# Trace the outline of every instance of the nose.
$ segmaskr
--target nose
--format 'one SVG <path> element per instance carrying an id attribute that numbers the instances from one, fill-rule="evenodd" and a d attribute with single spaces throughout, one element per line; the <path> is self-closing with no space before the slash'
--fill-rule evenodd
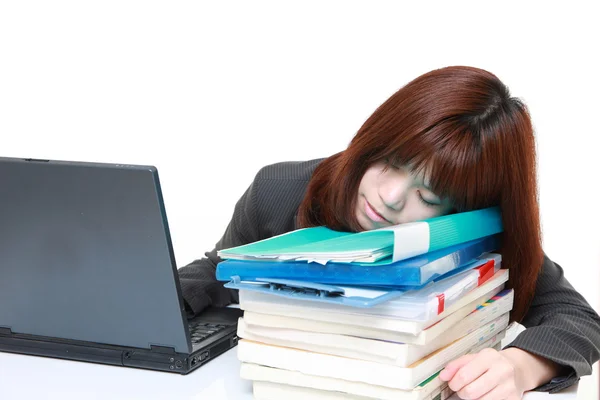
<path id="1" fill-rule="evenodd" d="M 406 203 L 406 199 L 411 183 L 411 179 L 410 174 L 404 171 L 394 171 L 394 173 L 390 174 L 381 180 L 378 189 L 379 196 L 384 205 L 395 211 L 401 211 Z"/>

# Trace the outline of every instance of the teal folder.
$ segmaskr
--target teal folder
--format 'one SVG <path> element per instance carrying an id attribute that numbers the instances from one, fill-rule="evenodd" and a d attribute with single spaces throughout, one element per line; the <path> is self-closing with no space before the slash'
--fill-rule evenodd
<path id="1" fill-rule="evenodd" d="M 223 259 L 278 261 L 304 261 L 325 264 L 329 262 L 354 262 L 387 264 L 502 232 L 502 222 L 499 208 L 493 207 L 484 209 L 442 216 L 416 222 L 356 233 L 334 231 L 325 227 L 305 228 L 253 243 L 219 251 L 218 255 Z"/>

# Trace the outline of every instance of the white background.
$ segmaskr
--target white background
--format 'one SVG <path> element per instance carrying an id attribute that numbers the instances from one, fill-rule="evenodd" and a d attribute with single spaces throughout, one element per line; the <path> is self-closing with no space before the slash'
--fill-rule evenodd
<path id="1" fill-rule="evenodd" d="M 156 165 L 159 169 L 178 265 L 183 266 L 212 248 L 226 227 L 235 203 L 262 165 L 285 160 L 301 160 L 327 156 L 344 148 L 358 128 L 382 101 L 411 79 L 434 68 L 462 64 L 485 68 L 499 76 L 530 108 L 537 133 L 541 214 L 546 253 L 564 267 L 569 280 L 598 310 L 600 267 L 598 160 L 599 61 L 597 55 L 600 29 L 592 3 L 564 3 L 562 7 L 544 2 L 417 2 L 403 3 L 334 1 L 270 2 L 201 2 L 115 1 L 0 2 L 0 155 L 8 156 Z"/>

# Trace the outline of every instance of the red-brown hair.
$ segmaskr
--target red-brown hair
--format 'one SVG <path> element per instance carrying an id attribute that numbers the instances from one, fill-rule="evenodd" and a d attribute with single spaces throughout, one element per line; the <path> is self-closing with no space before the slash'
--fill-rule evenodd
<path id="1" fill-rule="evenodd" d="M 361 229 L 355 215 L 358 188 L 363 175 L 372 164 L 388 158 L 398 165 L 409 165 L 416 171 L 425 170 L 431 178 L 430 186 L 437 195 L 451 199 L 457 212 L 500 205 L 504 229 L 502 252 L 504 268 L 510 269 L 509 286 L 515 289 L 515 301 L 512 313 L 512 320 L 520 321 L 526 313 L 534 294 L 537 279 L 543 260 L 537 194 L 535 144 L 532 125 L 527 108 L 521 101 L 511 96 L 507 88 L 495 75 L 480 69 L 469 67 L 448 67 L 429 72 L 415 79 L 399 90 L 380 106 L 359 129 L 346 150 L 324 160 L 314 172 L 298 214 L 298 224 L 303 227 L 324 225 L 337 230 L 357 231 Z"/>

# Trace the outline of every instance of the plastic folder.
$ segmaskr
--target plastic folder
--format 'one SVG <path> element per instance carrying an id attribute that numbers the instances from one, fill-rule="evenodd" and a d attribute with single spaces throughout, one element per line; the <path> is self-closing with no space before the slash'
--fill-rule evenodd
<path id="1" fill-rule="evenodd" d="M 337 286 L 307 282 L 288 280 L 264 278 L 259 278 L 255 281 L 245 282 L 238 277 L 233 277 L 233 280 L 225 285 L 227 288 L 259 293 L 263 295 L 284 297 L 294 301 L 304 301 L 326 303 L 338 306 L 378 309 L 383 306 L 382 315 L 388 314 L 392 315 L 401 310 L 412 316 L 421 309 L 429 311 L 434 309 L 438 314 L 444 311 L 446 304 L 450 305 L 463 294 L 484 283 L 500 268 L 501 255 L 490 253 L 480 258 L 475 264 L 473 269 L 455 275 L 446 279 L 431 284 L 420 290 L 398 290 L 386 288 L 372 288 L 345 286 Z"/>
<path id="2" fill-rule="evenodd" d="M 398 290 L 387 290 L 383 288 L 381 290 L 352 287 L 346 287 L 326 285 L 313 283 L 287 280 L 269 279 L 263 279 L 259 278 L 254 282 L 244 282 L 240 281 L 239 277 L 233 277 L 232 281 L 223 286 L 233 289 L 253 291 L 296 299 L 312 301 L 320 301 L 353 307 L 371 307 L 384 302 L 400 297 L 405 292 Z"/>
<path id="3" fill-rule="evenodd" d="M 411 258 L 386 265 L 357 263 L 329 263 L 324 265 L 303 261 L 290 261 L 286 262 L 227 260 L 218 264 L 216 274 L 217 280 L 230 281 L 235 275 L 242 281 L 255 281 L 262 278 L 284 279 L 340 285 L 385 286 L 399 286 L 413 289 L 427 284 L 432 281 L 437 280 L 473 267 L 477 258 L 485 253 L 494 251 L 499 249 L 501 244 L 501 235 L 497 234 Z"/>
<path id="4" fill-rule="evenodd" d="M 220 250 L 217 254 L 223 259 L 286 261 L 307 261 L 325 264 L 331 262 L 362 262 L 373 263 L 379 261 L 383 264 L 387 264 L 502 232 L 503 228 L 499 208 L 492 207 L 484 209 L 436 217 L 422 221 L 404 224 L 357 233 L 337 232 L 321 227 L 302 229 L 253 243 L 233 248 Z"/>

